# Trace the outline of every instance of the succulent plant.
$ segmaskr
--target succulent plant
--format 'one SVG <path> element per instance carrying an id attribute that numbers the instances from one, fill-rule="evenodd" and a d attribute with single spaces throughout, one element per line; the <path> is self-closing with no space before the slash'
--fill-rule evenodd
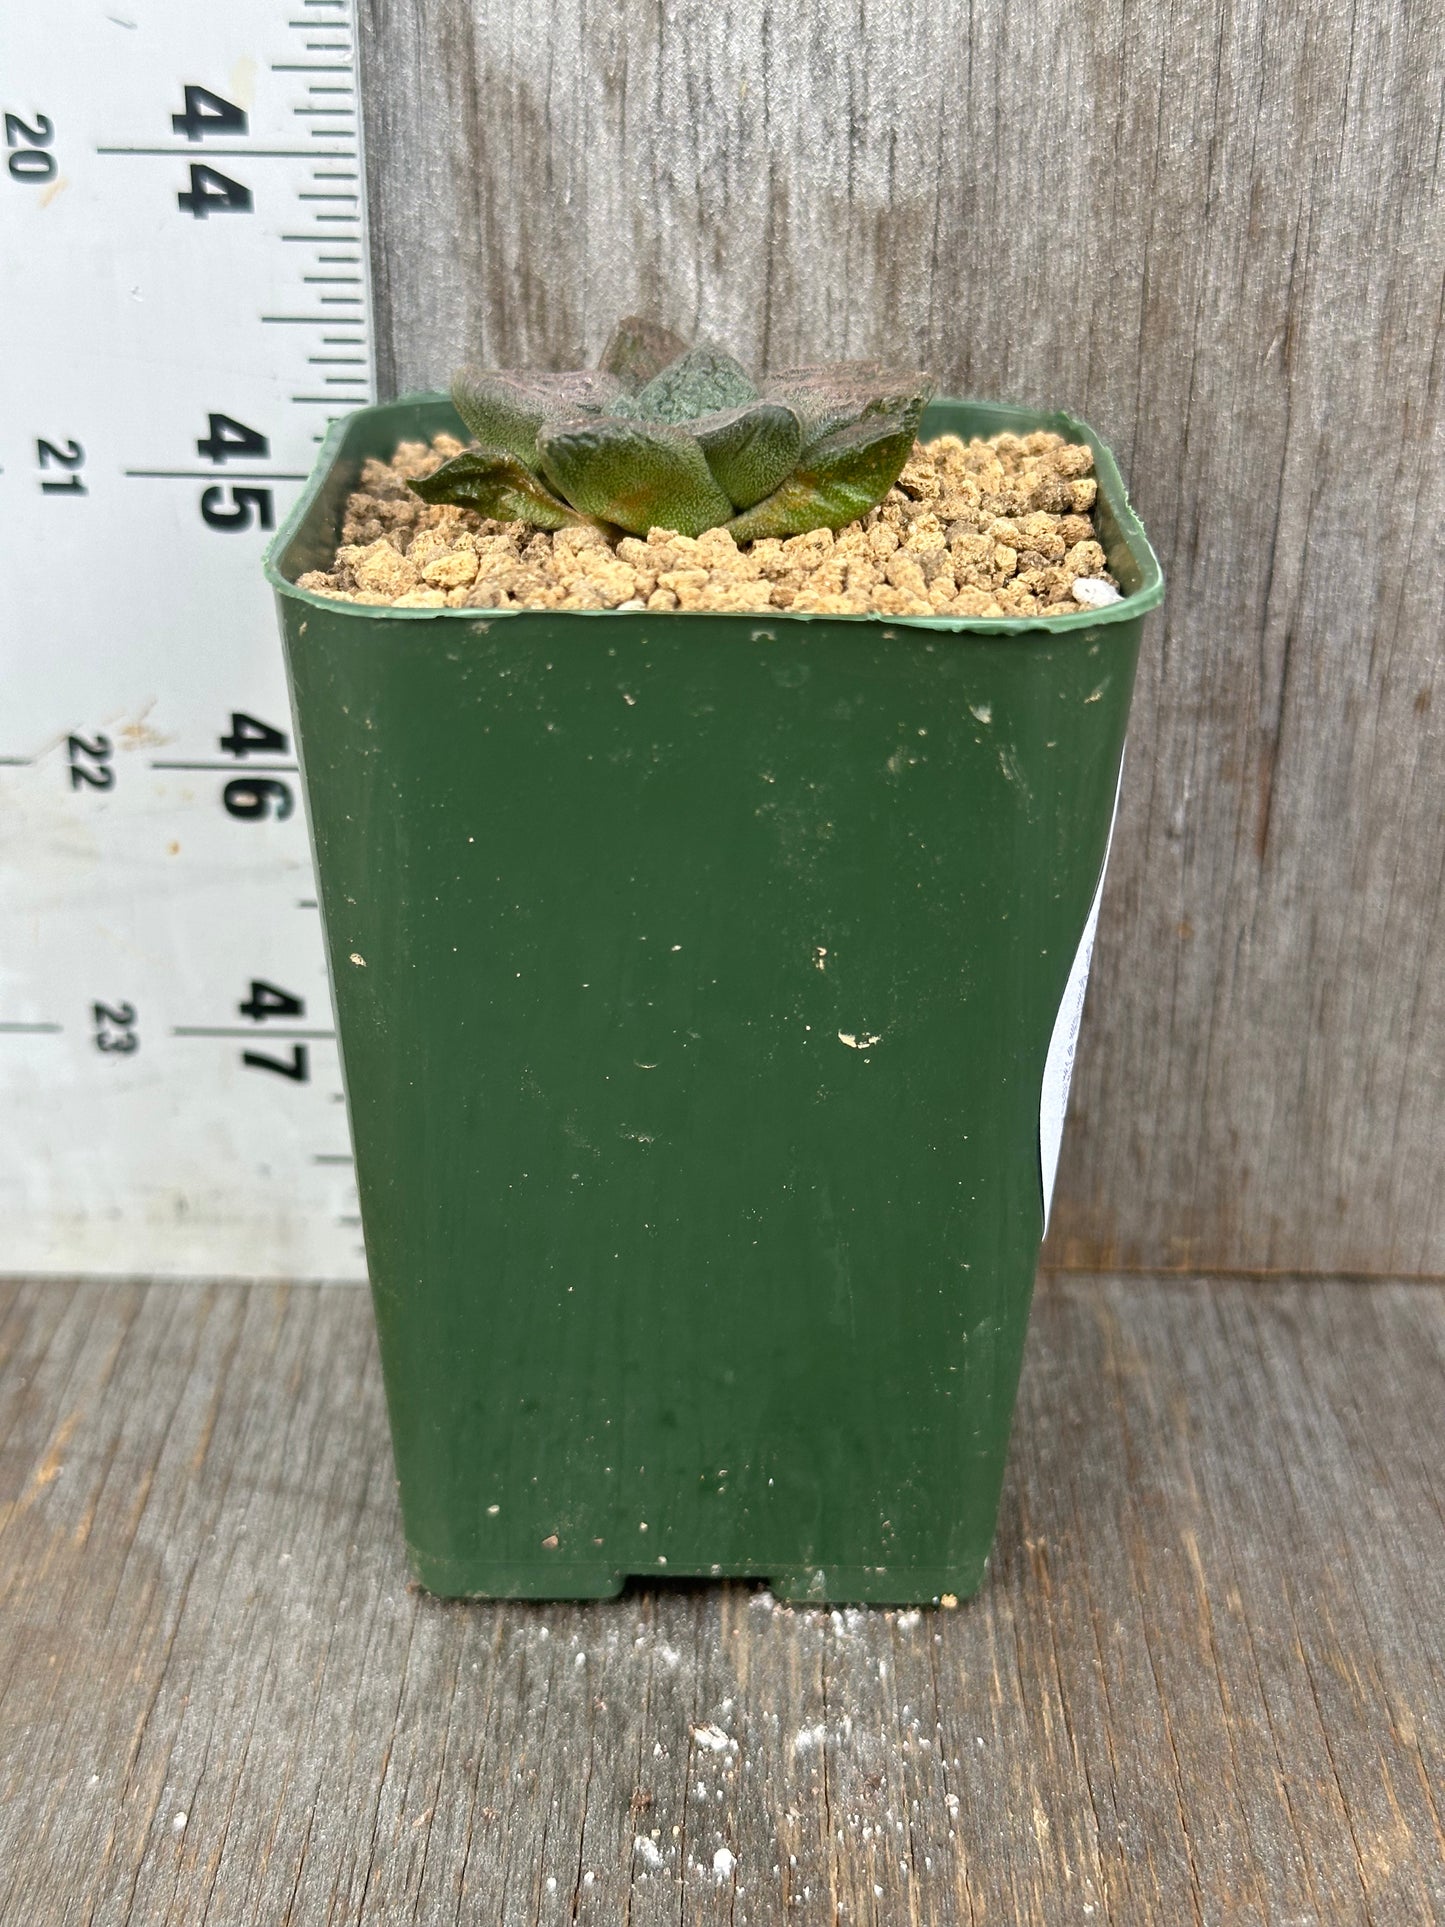
<path id="1" fill-rule="evenodd" d="M 596 370 L 549 374 L 462 370 L 452 384 L 454 406 L 479 443 L 410 485 L 427 503 L 454 503 L 490 516 L 552 529 L 583 523 L 608 525 L 640 536 L 656 525 L 690 536 L 724 525 L 739 543 L 843 525 L 860 517 L 889 491 L 906 461 L 934 383 L 924 373 L 894 371 L 872 361 L 789 368 L 756 383 L 736 360 L 710 341 L 692 345 L 651 321 L 633 316 L 619 323 Z"/>

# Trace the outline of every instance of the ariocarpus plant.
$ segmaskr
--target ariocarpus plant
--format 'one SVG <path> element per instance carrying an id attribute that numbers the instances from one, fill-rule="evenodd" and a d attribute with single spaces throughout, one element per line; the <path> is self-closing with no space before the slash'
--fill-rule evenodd
<path id="1" fill-rule="evenodd" d="M 636 316 L 619 323 L 596 371 L 550 374 L 463 370 L 452 383 L 454 406 L 479 443 L 409 485 L 426 503 L 462 506 L 489 517 L 550 530 L 589 524 L 641 536 L 656 526 L 689 538 L 725 526 L 738 544 L 846 526 L 882 500 L 902 472 L 934 384 L 925 373 L 892 371 L 875 362 L 838 363 L 784 370 L 756 383 L 735 359 L 710 342 L 690 347 L 671 331 Z"/>

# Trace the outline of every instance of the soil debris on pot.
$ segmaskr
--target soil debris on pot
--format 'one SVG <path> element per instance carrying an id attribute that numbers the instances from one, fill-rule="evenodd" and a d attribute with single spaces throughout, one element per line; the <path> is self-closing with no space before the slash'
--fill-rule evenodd
<path id="1" fill-rule="evenodd" d="M 455 506 L 426 505 L 405 485 L 430 473 L 465 446 L 451 435 L 399 444 L 390 462 L 369 458 L 347 505 L 341 543 L 331 570 L 304 573 L 297 586 L 347 602 L 403 608 L 632 610 L 899 616 L 1022 617 L 1096 608 L 1119 597 L 1091 518 L 1097 491 L 1091 450 L 1050 431 L 971 440 L 948 435 L 915 446 L 895 488 L 859 522 L 739 546 L 722 526 L 691 539 L 659 529 L 614 540 L 592 526 L 544 532 L 522 523 L 496 521 Z"/>

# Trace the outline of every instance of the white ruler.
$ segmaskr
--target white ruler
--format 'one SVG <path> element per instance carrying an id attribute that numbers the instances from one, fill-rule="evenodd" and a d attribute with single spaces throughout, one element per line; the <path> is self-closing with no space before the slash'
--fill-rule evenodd
<path id="1" fill-rule="evenodd" d="M 302 484 L 329 418 L 373 397 L 353 0 L 49 0 L 5 11 L 0 83 L 5 139 L 0 205 L 5 315 L 0 374 L 0 648 L 0 869 L 5 931 L 0 977 L 0 1271 L 353 1278 L 364 1275 L 346 1122 L 282 664 L 260 554 Z"/>

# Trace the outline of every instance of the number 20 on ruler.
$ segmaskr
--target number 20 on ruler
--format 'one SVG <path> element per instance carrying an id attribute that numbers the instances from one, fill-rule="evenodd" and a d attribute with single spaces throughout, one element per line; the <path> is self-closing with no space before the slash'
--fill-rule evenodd
<path id="1" fill-rule="evenodd" d="M 55 129 L 52 117 L 38 112 L 30 120 L 9 111 L 4 116 L 8 174 L 17 182 L 42 185 L 56 177 L 57 161 L 53 148 Z M 195 143 L 211 135 L 247 136 L 248 118 L 244 110 L 203 86 L 187 84 L 184 88 L 184 112 L 172 115 L 172 130 Z M 215 212 L 252 212 L 253 198 L 249 188 L 203 162 L 190 163 L 190 188 L 177 192 L 177 206 L 200 220 Z"/>
<path id="2" fill-rule="evenodd" d="M 55 123 L 49 115 L 36 112 L 31 120 L 9 111 L 4 116 L 8 174 L 16 183 L 42 185 L 56 176 Z M 250 129 L 246 111 L 202 85 L 183 86 L 184 111 L 171 116 L 172 131 L 195 143 L 213 135 L 245 137 Z M 202 492 L 199 511 L 209 527 L 229 531 L 274 528 L 273 495 L 269 488 L 233 485 L 228 489 L 217 484 Z M 177 207 L 200 220 L 215 212 L 252 212 L 253 198 L 249 188 L 206 164 L 195 161 L 189 165 L 190 187 L 176 192 Z M 224 414 L 211 413 L 206 437 L 197 441 L 197 451 L 218 465 L 232 458 L 267 459 L 271 450 L 268 437 Z M 84 450 L 78 441 L 68 437 L 63 444 L 42 439 L 35 444 L 43 494 L 82 496 L 87 492 L 83 476 Z"/>

